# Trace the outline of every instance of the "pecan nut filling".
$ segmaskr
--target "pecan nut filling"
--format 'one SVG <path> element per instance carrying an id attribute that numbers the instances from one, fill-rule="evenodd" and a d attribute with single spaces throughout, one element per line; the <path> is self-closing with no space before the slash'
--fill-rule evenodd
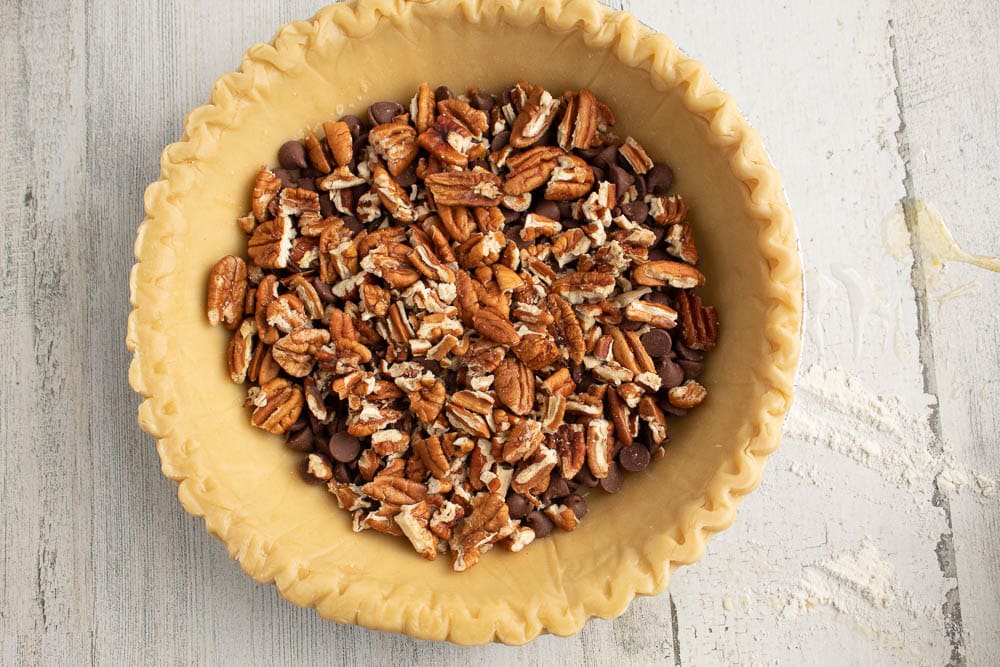
<path id="1" fill-rule="evenodd" d="M 252 425 L 284 436 L 288 447 L 301 454 L 304 479 L 326 485 L 342 508 L 352 513 L 354 530 L 372 529 L 406 538 L 424 559 L 447 553 L 456 571 L 468 569 L 496 543 L 517 552 L 557 528 L 572 531 L 587 514 L 586 497 L 595 487 L 614 494 L 623 484 L 623 471 L 640 471 L 661 456 L 669 437 L 668 418 L 680 417 L 708 399 L 708 389 L 696 380 L 718 338 L 718 314 L 693 291 L 707 280 L 697 267 L 696 229 L 682 195 L 670 193 L 674 172 L 654 160 L 634 137 L 614 134 L 614 113 L 589 90 L 567 91 L 561 97 L 522 81 L 496 97 L 474 88 L 463 97 L 422 83 L 407 110 L 393 101 L 372 104 L 363 120 L 351 115 L 323 124 L 323 138 L 313 133 L 280 147 L 277 169 L 261 168 L 250 194 L 249 213 L 236 222 L 247 237 L 246 258 L 226 256 L 210 271 L 206 317 L 234 332 L 225 357 L 233 382 L 250 384 L 247 401 Z"/>

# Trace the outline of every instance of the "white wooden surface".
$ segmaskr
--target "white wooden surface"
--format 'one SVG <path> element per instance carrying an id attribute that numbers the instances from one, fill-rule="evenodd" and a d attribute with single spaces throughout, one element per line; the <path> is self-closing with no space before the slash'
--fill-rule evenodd
<path id="1" fill-rule="evenodd" d="M 132 239 L 142 213 L 141 190 L 157 176 L 159 150 L 180 135 L 183 115 L 206 98 L 213 79 L 237 66 L 242 52 L 287 21 L 313 14 L 314 2 L 161 0 L 157 3 L 0 1 L 3 105 L 0 163 L 4 165 L 0 309 L 0 460 L 3 540 L 0 582 L 0 661 L 4 664 L 326 664 L 474 664 L 500 660 L 529 664 L 1000 664 L 1000 500 L 981 492 L 974 480 L 1000 477 L 999 275 L 949 260 L 919 229 L 930 224 L 922 202 L 932 203 L 966 251 L 1000 255 L 998 125 L 1000 8 L 991 0 L 909 0 L 704 3 L 682 0 L 615 1 L 704 61 L 762 133 L 785 182 L 799 225 L 811 296 L 803 368 L 811 368 L 783 447 L 773 459 L 761 488 L 743 504 L 737 524 L 712 542 L 703 561 L 676 573 L 668 595 L 637 600 L 620 620 L 591 622 L 575 639 L 544 637 L 526 647 L 462 649 L 326 623 L 249 580 L 176 500 L 174 485 L 161 476 L 152 440 L 135 425 L 136 398 L 127 387 L 124 336 Z M 822 378 L 846 377 L 862 395 L 912 418 L 918 436 L 929 413 L 931 467 L 946 459 L 959 476 L 935 491 L 933 473 L 902 484 L 881 461 L 898 462 L 898 453 L 882 451 L 876 461 L 849 448 L 872 425 L 824 404 Z M 814 421 L 844 423 L 838 446 L 817 441 Z M 844 575 L 844 563 L 869 564 L 866 581 Z"/>

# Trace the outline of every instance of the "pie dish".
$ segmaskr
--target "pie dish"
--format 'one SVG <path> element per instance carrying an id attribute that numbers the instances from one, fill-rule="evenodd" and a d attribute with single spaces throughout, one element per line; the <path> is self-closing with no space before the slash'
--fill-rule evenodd
<path id="1" fill-rule="evenodd" d="M 336 621 L 459 643 L 523 643 L 546 631 L 564 635 L 578 631 L 589 617 L 621 614 L 634 595 L 662 591 L 674 567 L 700 558 L 707 537 L 732 523 L 739 498 L 758 485 L 765 457 L 777 447 L 800 351 L 801 273 L 791 218 L 778 179 L 756 135 L 700 66 L 626 14 L 615 14 L 588 0 L 434 0 L 390 3 L 365 0 L 326 7 L 311 21 L 288 24 L 270 44 L 250 48 L 240 70 L 219 79 L 210 102 L 187 117 L 184 139 L 163 151 L 161 179 L 146 191 L 147 218 L 138 231 L 127 344 L 134 354 L 129 381 L 142 396 L 140 424 L 156 438 L 165 474 L 179 483 L 179 498 L 255 580 L 275 583 L 284 597 Z M 499 553 L 458 577 L 444 564 L 416 560 L 406 545 L 382 535 L 357 535 L 325 491 L 299 482 L 296 458 L 275 437 L 251 427 L 245 418 L 242 390 L 229 382 L 222 354 L 228 336 L 204 321 L 205 276 L 219 255 L 240 252 L 241 234 L 232 221 L 245 213 L 246 195 L 258 170 L 287 138 L 379 99 L 404 99 L 423 80 L 496 88 L 525 77 L 557 89 L 586 86 L 600 92 L 615 107 L 621 125 L 676 169 L 678 187 L 698 215 L 696 224 L 705 270 L 716 277 L 706 291 L 727 324 L 704 374 L 713 391 L 712 402 L 674 427 L 664 460 L 634 478 L 618 496 L 595 497 L 586 521 L 572 534 L 560 534 L 521 554 Z"/>

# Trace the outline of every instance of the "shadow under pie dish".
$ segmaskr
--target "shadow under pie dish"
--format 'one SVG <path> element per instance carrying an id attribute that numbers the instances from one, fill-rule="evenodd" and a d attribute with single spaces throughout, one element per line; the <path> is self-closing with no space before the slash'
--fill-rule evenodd
<path id="1" fill-rule="evenodd" d="M 128 322 L 132 386 L 146 398 L 140 409 L 140 424 L 156 437 L 165 474 L 180 483 L 179 497 L 256 580 L 276 583 L 282 595 L 333 620 L 458 643 L 524 642 L 545 631 L 571 635 L 590 617 L 619 615 L 633 596 L 664 589 L 673 567 L 700 558 L 706 537 L 731 523 L 738 499 L 757 485 L 764 459 L 777 445 L 799 351 L 801 276 L 791 219 L 777 178 L 755 134 L 697 64 L 626 14 L 614 14 L 591 2 L 452 2 L 350 3 L 324 8 L 313 21 L 288 24 L 271 43 L 250 49 L 239 72 L 225 76 L 214 86 L 211 103 L 189 115 L 184 140 L 164 150 L 162 178 L 146 192 L 147 219 L 140 229 L 131 281 L 134 310 Z M 614 110 L 621 134 L 634 136 L 650 155 L 675 167 L 677 191 L 686 198 L 708 284 L 699 292 L 720 312 L 721 334 L 702 376 L 712 398 L 684 419 L 673 422 L 664 457 L 628 480 L 618 495 L 591 494 L 588 515 L 572 533 L 558 533 L 516 554 L 494 549 L 466 572 L 455 574 L 444 557 L 431 564 L 420 559 L 405 540 L 351 529 L 350 518 L 323 488 L 303 485 L 298 471 L 300 459 L 275 436 L 250 426 L 243 388 L 231 383 L 224 359 L 229 333 L 206 322 L 204 288 L 210 270 L 220 256 L 246 254 L 246 237 L 234 222 L 245 214 L 260 165 L 274 165 L 280 146 L 310 130 L 322 137 L 322 124 L 381 100 L 408 101 L 421 81 L 496 91 L 525 79 L 554 91 L 591 89 Z"/>

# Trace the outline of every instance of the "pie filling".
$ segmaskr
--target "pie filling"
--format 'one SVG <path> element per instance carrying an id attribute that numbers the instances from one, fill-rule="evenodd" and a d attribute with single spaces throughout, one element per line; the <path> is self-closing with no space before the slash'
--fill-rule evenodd
<path id="1" fill-rule="evenodd" d="M 246 257 L 224 256 L 209 273 L 207 319 L 233 331 L 226 357 L 232 381 L 247 384 L 251 424 L 284 437 L 287 447 L 303 454 L 303 479 L 325 485 L 352 516 L 355 531 L 370 529 L 404 537 L 427 560 L 447 553 L 458 572 L 469 568 L 496 543 L 516 552 L 557 528 L 571 531 L 583 520 L 592 488 L 615 494 L 623 484 L 623 471 L 638 472 L 663 455 L 669 420 L 703 403 L 708 391 L 696 380 L 718 336 L 718 316 L 694 291 L 704 283 L 684 198 L 670 192 L 674 178 L 670 167 L 654 161 L 636 140 L 616 136 L 614 112 L 587 89 L 555 95 L 523 81 L 496 97 L 474 88 L 464 96 L 422 84 L 407 109 L 395 102 L 376 102 L 363 119 L 349 115 L 279 149 L 277 169 L 261 168 L 253 187 L 249 214 L 236 221 L 248 239 Z"/>

